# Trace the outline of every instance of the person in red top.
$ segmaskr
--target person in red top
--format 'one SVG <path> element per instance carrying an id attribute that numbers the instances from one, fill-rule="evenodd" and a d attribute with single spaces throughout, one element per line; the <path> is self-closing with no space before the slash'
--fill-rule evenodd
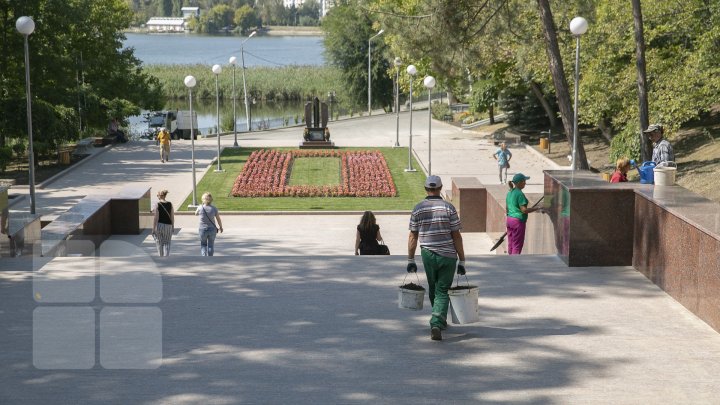
<path id="1" fill-rule="evenodd" d="M 616 169 L 611 178 L 610 182 L 612 183 L 627 182 L 627 173 L 630 168 L 630 161 L 626 158 L 619 158 L 616 163 Z"/>

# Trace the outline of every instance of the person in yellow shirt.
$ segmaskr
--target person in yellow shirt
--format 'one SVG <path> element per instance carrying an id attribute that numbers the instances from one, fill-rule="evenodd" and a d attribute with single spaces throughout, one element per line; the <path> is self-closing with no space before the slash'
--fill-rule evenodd
<path id="1" fill-rule="evenodd" d="M 167 129 L 163 127 L 158 134 L 158 141 L 160 146 L 160 150 L 161 162 L 165 162 L 169 161 L 170 146 L 171 138 L 170 134 Z"/>

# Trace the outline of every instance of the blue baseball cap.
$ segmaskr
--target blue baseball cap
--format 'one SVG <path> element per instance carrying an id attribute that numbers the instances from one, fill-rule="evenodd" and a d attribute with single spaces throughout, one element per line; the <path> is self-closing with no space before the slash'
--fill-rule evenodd
<path id="1" fill-rule="evenodd" d="M 512 182 L 516 184 L 522 181 L 528 180 L 531 178 L 521 173 L 518 173 L 514 175 L 512 179 Z"/>

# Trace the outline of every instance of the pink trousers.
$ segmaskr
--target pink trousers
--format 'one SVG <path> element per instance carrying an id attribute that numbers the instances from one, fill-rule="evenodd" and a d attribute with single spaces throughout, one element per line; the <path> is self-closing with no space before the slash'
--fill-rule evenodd
<path id="1" fill-rule="evenodd" d="M 507 229 L 507 235 L 508 255 L 521 254 L 524 243 L 526 226 L 526 223 L 517 218 L 511 217 L 507 217 L 506 223 Z"/>

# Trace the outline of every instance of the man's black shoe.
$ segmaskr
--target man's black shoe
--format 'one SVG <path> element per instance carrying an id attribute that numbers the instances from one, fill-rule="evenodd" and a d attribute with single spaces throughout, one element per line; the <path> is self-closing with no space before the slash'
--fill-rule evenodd
<path id="1" fill-rule="evenodd" d="M 441 341 L 442 339 L 441 329 L 438 327 L 432 327 L 431 330 L 431 340 Z"/>

